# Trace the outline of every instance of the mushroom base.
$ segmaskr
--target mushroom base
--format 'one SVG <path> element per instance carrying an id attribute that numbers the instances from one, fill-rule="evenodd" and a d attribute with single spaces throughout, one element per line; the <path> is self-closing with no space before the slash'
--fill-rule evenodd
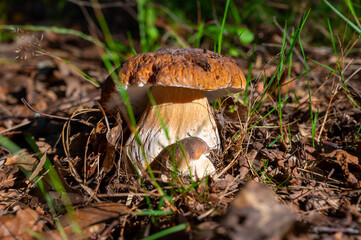
<path id="1" fill-rule="evenodd" d="M 192 136 L 200 138 L 205 141 L 212 150 L 220 150 L 220 141 L 218 132 L 211 107 L 210 107 L 207 99 L 202 91 L 198 90 L 173 87 L 165 87 L 157 86 L 151 88 L 152 95 L 157 105 L 153 106 L 149 103 L 145 111 L 139 121 L 137 130 L 141 141 L 143 145 L 146 158 L 143 157 L 142 151 L 133 134 L 128 138 L 125 148 L 128 157 L 136 168 L 142 172 L 147 165 L 167 146 L 172 144 L 184 138 Z M 168 133 L 169 139 L 168 139 L 160 120 L 161 118 Z"/>

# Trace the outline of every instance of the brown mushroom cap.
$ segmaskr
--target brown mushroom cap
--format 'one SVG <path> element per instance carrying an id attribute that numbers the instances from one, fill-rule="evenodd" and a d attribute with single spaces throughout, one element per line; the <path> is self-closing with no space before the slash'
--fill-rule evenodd
<path id="1" fill-rule="evenodd" d="M 188 49 L 162 49 L 154 52 L 137 55 L 127 60 L 117 71 L 118 76 L 121 82 L 127 89 L 132 104 L 140 108 L 147 100 L 146 91 L 152 86 L 163 86 L 188 88 L 202 90 L 210 101 L 227 94 L 231 92 L 240 92 L 244 90 L 246 83 L 246 79 L 240 68 L 230 59 L 214 52 L 201 49 L 192 48 Z M 117 107 L 114 101 L 118 96 L 112 96 L 112 93 L 118 94 L 112 80 L 109 76 L 102 88 L 102 106 L 111 111 L 113 107 Z M 119 95 L 117 100 L 121 101 Z"/>

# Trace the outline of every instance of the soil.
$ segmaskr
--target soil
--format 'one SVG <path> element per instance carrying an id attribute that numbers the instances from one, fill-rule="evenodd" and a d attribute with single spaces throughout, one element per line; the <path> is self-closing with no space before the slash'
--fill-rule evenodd
<path id="1" fill-rule="evenodd" d="M 211 153 L 217 174 L 198 181 L 175 177 L 169 182 L 156 175 L 157 182 L 148 175 L 140 178 L 128 172 L 123 147 L 132 130 L 121 115 L 105 113 L 99 104 L 101 87 L 87 81 L 77 69 L 101 84 L 109 74 L 99 54 L 99 47 L 72 34 L 59 34 L 49 31 L 8 31 L 15 36 L 0 42 L 0 134 L 6 138 L 0 138 L 0 239 L 30 239 L 43 237 L 47 239 L 99 239 L 137 239 L 149 237 L 168 239 L 361 239 L 361 189 L 361 144 L 360 137 L 361 119 L 360 56 L 357 51 L 358 38 L 352 38 L 349 44 L 339 38 L 337 58 L 330 46 L 316 46 L 306 40 L 303 46 L 307 60 L 307 68 L 299 45 L 294 49 L 292 67 L 286 67 L 279 77 L 271 78 L 279 66 L 283 30 L 275 26 L 267 29 L 261 27 L 257 30 L 262 33 L 261 43 L 238 46 L 247 56 L 231 57 L 251 80 L 246 94 L 234 94 L 220 98 L 212 104 L 222 143 L 222 153 Z M 161 43 L 162 48 L 175 47 L 175 42 Z M 135 37 L 134 41 L 138 49 L 140 40 Z M 18 146 L 13 148 L 6 139 L 10 140 Z M 126 37 L 118 39 L 128 45 Z M 68 28 L 78 28 L 68 23 Z M 202 47 L 212 49 L 205 43 Z M 306 68 L 312 70 L 304 75 Z M 133 56 L 129 51 L 126 58 Z"/>

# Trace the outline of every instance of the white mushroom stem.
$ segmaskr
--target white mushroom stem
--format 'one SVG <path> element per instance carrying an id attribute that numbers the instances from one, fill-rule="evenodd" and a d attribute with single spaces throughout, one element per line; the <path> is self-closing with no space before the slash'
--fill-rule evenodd
<path id="1" fill-rule="evenodd" d="M 140 119 L 137 127 L 139 136 L 144 148 L 146 159 L 143 156 L 141 148 L 135 139 L 134 134 L 130 136 L 126 144 L 126 152 L 130 160 L 139 170 L 143 170 L 165 147 L 174 143 L 178 140 L 191 136 L 200 138 L 206 142 L 211 149 L 220 150 L 220 141 L 218 132 L 211 108 L 203 91 L 191 89 L 174 87 L 162 87 L 159 86 L 150 88 L 152 95 L 157 104 L 155 107 L 149 103 L 145 111 Z M 164 129 L 163 129 L 156 110 L 158 110 L 160 117 L 164 123 L 171 139 L 167 139 Z M 194 171 L 203 171 L 199 169 Z"/>

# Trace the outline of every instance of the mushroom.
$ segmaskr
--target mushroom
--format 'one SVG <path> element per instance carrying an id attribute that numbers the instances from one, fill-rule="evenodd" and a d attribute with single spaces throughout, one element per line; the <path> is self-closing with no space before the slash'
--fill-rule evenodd
<path id="1" fill-rule="evenodd" d="M 159 172 L 163 181 L 168 181 L 170 178 L 171 172 L 176 172 L 183 176 L 187 176 L 191 178 L 195 181 L 204 177 L 207 175 L 213 175 L 216 171 L 212 163 L 209 159 L 209 153 L 210 149 L 206 142 L 201 139 L 197 137 L 187 137 L 163 149 L 157 157 L 151 162 L 150 166 L 153 171 Z"/>
<path id="2" fill-rule="evenodd" d="M 159 155 L 164 148 L 188 137 L 196 137 L 201 139 L 208 145 L 210 150 L 220 151 L 221 147 L 219 135 L 213 113 L 209 103 L 218 98 L 232 92 L 243 92 L 246 82 L 244 75 L 238 66 L 228 58 L 214 52 L 201 49 L 194 49 L 163 49 L 149 53 L 141 54 L 127 60 L 117 72 L 120 82 L 126 89 L 135 115 L 141 115 L 136 128 L 143 146 L 145 158 L 133 132 L 126 143 L 125 150 L 128 158 L 139 172 L 143 172 L 146 167 Z M 101 103 L 106 110 L 113 112 L 121 112 L 126 118 L 127 114 L 121 97 L 112 78 L 108 77 L 102 88 Z M 148 102 L 147 92 L 149 90 L 156 103 L 154 106 Z M 169 135 L 168 139 L 159 118 L 163 121 Z M 197 169 L 196 172 L 205 172 Z"/>

